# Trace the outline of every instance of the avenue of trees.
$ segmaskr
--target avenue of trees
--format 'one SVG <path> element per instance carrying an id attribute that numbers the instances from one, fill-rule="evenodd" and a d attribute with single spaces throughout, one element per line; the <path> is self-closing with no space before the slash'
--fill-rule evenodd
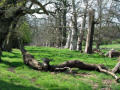
<path id="1" fill-rule="evenodd" d="M 92 49 L 93 44 L 96 45 L 97 50 L 101 44 L 108 43 L 113 43 L 112 41 L 117 42 L 115 43 L 120 43 L 120 39 L 119 41 L 120 35 L 120 1 L 118 0 L 44 0 L 0 0 L 0 59 L 2 55 L 2 51 L 11 51 L 12 48 L 17 48 L 21 50 L 23 57 L 24 63 L 29 66 L 33 68 L 38 70 L 51 71 L 64 71 L 71 68 L 75 68 L 91 70 L 95 70 L 109 74 L 113 76 L 119 82 L 119 78 L 114 74 L 119 71 L 119 66 L 120 68 L 119 62 L 112 71 L 111 71 L 104 66 L 105 65 L 87 64 L 78 60 L 69 61 L 62 63 L 64 64 L 56 65 L 51 65 L 48 63 L 52 60 L 46 58 L 43 60 L 43 64 L 34 59 L 34 57 L 25 50 L 24 47 L 26 45 L 47 46 L 56 47 L 67 48 L 71 50 L 75 50 L 89 54 L 93 53 L 93 47 Z M 83 45 L 85 46 L 85 50 L 82 49 Z M 37 15 L 39 14 L 40 16 Z"/>

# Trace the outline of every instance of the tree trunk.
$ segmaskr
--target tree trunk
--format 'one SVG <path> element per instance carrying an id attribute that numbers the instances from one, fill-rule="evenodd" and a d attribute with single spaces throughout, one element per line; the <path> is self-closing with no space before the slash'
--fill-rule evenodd
<path id="1" fill-rule="evenodd" d="M 4 48 L 4 44 L 3 44 L 5 40 L 9 30 L 9 28 L 11 24 L 11 19 L 8 19 L 0 18 L 0 60 L 1 62 L 1 58 L 2 52 Z"/>
<path id="2" fill-rule="evenodd" d="M 100 34 L 102 34 L 100 32 L 102 28 L 102 7 L 103 1 L 102 0 L 98 0 L 98 16 L 99 20 L 98 29 L 98 35 L 97 36 L 98 40 L 96 42 L 96 48 L 99 49 L 100 48 L 101 40 Z"/>
<path id="3" fill-rule="evenodd" d="M 88 32 L 86 42 L 85 53 L 91 54 L 92 52 L 92 46 L 93 42 L 94 28 L 94 13 L 95 13 L 93 9 L 89 11 L 89 21 Z"/>
<path id="4" fill-rule="evenodd" d="M 86 20 L 86 14 L 83 18 L 82 27 L 80 31 L 80 35 L 78 35 L 77 47 L 77 51 L 82 51 L 82 44 L 84 33 Z"/>
<path id="5" fill-rule="evenodd" d="M 63 40 L 62 45 L 65 46 L 66 42 L 66 29 L 67 31 L 66 26 L 67 21 L 66 20 L 67 8 L 67 0 L 63 0 L 63 9 L 64 7 L 63 12 L 63 38 L 62 42 Z"/>
<path id="6" fill-rule="evenodd" d="M 76 28 L 72 29 L 71 39 L 70 44 L 70 50 L 76 50 L 77 48 L 77 31 L 76 33 L 75 29 Z"/>
<path id="7" fill-rule="evenodd" d="M 56 24 L 57 28 L 56 29 L 58 32 L 59 33 L 57 37 L 57 47 L 61 47 L 62 40 L 61 36 L 62 38 L 62 29 L 61 25 L 62 27 L 61 20 L 61 12 L 59 10 L 57 14 L 58 15 L 56 19 Z"/>
<path id="8" fill-rule="evenodd" d="M 96 49 L 100 49 L 100 45 L 99 42 L 96 42 Z"/>
<path id="9" fill-rule="evenodd" d="M 78 37 L 77 32 L 78 34 L 77 21 L 77 15 L 76 11 L 75 0 L 72 0 L 72 3 L 73 13 L 72 26 L 73 26 L 71 38 L 70 50 L 76 50 L 77 48 L 77 41 Z"/>
<path id="10" fill-rule="evenodd" d="M 88 5 L 86 2 L 86 8 L 84 10 L 84 14 L 82 22 L 82 26 L 80 32 L 80 34 L 78 36 L 77 47 L 77 51 L 81 51 L 82 53 L 82 44 L 84 33 L 86 21 L 86 17 Z"/>
<path id="11" fill-rule="evenodd" d="M 69 29 L 68 34 L 67 41 L 65 47 L 66 48 L 70 48 L 71 35 L 71 29 Z"/>
<path id="12" fill-rule="evenodd" d="M 16 25 L 19 20 L 20 16 L 16 17 L 18 16 L 14 16 L 9 18 L 3 18 L 5 17 L 1 18 L 0 19 L 0 28 L 1 26 L 0 31 L 0 58 L 2 54 L 2 51 L 6 50 L 4 51 L 10 51 L 12 47 L 13 49 L 13 46 L 8 44 L 12 44 L 12 42 L 10 38 L 10 33 L 13 33 L 16 27 Z M 8 48 L 5 47 L 8 46 Z"/>
<path id="13" fill-rule="evenodd" d="M 0 49 L 0 61 L 1 63 L 1 58 L 2 54 L 1 47 Z"/>

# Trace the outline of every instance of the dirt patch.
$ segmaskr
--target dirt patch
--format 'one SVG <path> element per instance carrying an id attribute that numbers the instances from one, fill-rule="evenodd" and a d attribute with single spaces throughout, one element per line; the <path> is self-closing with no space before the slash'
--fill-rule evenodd
<path id="1" fill-rule="evenodd" d="M 74 75 L 84 77 L 89 77 L 87 78 L 92 77 L 93 77 L 93 75 L 89 73 L 77 73 Z"/>
<path id="2" fill-rule="evenodd" d="M 113 90 L 111 88 L 107 87 L 105 88 L 101 88 L 101 90 Z"/>
<path id="3" fill-rule="evenodd" d="M 96 89 L 100 86 L 96 83 L 95 82 L 92 86 L 93 90 L 98 90 Z"/>
<path id="4" fill-rule="evenodd" d="M 112 90 L 111 85 L 113 84 L 111 83 L 116 83 L 116 81 L 114 80 L 108 79 L 103 80 L 102 82 L 105 87 L 106 88 L 101 88 L 101 90 Z"/>
<path id="5" fill-rule="evenodd" d="M 37 81 L 36 80 L 36 78 L 34 77 L 30 80 L 33 82 Z"/>
<path id="6" fill-rule="evenodd" d="M 110 85 L 115 81 L 109 80 L 105 79 L 107 80 L 103 80 L 103 84 L 106 85 Z"/>
<path id="7" fill-rule="evenodd" d="M 8 71 L 15 73 L 17 73 L 15 71 L 15 67 L 10 67 L 9 66 Z"/>

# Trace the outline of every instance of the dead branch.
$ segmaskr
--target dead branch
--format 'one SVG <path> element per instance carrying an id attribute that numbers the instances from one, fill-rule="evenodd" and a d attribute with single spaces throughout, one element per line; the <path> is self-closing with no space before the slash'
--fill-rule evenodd
<path id="1" fill-rule="evenodd" d="M 101 72 L 106 73 L 114 77 L 118 83 L 120 81 L 120 77 L 119 79 L 118 77 L 115 73 L 111 72 L 108 70 L 102 69 L 101 66 L 98 65 L 98 67 L 100 71 Z"/>
<path id="2" fill-rule="evenodd" d="M 120 56 L 118 59 L 118 62 L 112 70 L 113 73 L 120 72 Z"/>

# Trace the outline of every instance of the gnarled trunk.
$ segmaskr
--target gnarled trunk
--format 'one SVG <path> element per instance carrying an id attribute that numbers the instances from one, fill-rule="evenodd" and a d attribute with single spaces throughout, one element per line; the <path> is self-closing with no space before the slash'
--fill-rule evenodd
<path id="1" fill-rule="evenodd" d="M 8 33 L 11 22 L 11 19 L 6 19 L 2 18 L 4 19 L 0 18 L 0 62 L 1 60 L 2 50 L 4 50 L 4 42 Z"/>
<path id="2" fill-rule="evenodd" d="M 12 45 L 12 41 L 10 37 L 11 37 L 11 35 L 15 29 L 16 27 L 16 25 L 20 17 L 15 17 L 15 15 L 13 19 L 13 17 L 7 18 L 2 17 L 4 18 L 0 18 L 0 28 L 1 26 L 0 31 L 0 58 L 2 54 L 2 51 L 11 51 L 11 49 L 13 46 Z"/>

